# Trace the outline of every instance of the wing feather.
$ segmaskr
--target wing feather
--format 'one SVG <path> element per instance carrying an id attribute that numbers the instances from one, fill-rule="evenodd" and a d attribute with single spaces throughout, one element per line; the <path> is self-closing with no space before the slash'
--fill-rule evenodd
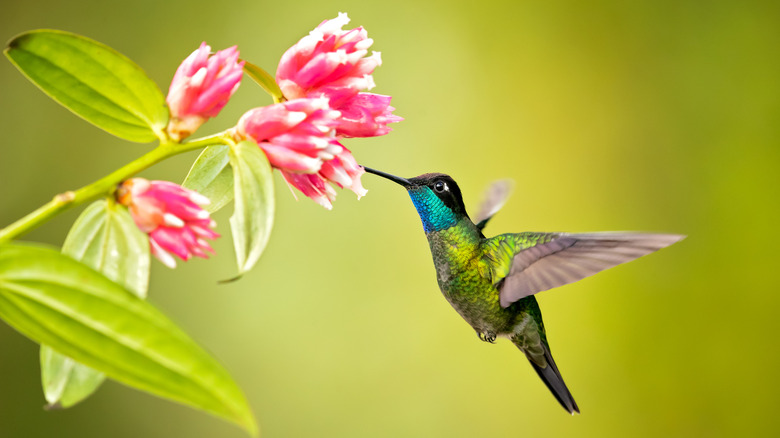
<path id="1" fill-rule="evenodd" d="M 669 234 L 613 233 L 561 234 L 546 243 L 539 244 L 520 251 L 514 256 L 509 273 L 502 283 L 500 293 L 500 303 L 503 308 L 522 298 L 549 289 L 577 281 L 601 271 L 632 260 L 670 245 L 684 238 L 686 236 Z"/>
<path id="2" fill-rule="evenodd" d="M 501 209 L 511 194 L 514 184 L 512 180 L 506 179 L 494 181 L 486 190 L 483 195 L 483 200 L 477 213 L 473 220 L 479 230 L 482 230 L 495 213 Z"/>

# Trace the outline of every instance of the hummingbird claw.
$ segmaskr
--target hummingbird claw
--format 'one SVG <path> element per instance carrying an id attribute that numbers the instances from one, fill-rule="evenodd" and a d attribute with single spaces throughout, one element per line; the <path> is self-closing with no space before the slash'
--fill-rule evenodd
<path id="1" fill-rule="evenodd" d="M 486 332 L 478 332 L 478 337 L 479 335 L 480 340 L 494 344 L 497 336 L 494 332 L 488 331 L 484 331 Z"/>

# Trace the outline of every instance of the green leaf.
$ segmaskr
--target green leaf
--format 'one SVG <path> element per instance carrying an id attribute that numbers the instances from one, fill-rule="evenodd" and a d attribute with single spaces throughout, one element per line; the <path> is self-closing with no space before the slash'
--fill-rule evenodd
<path id="1" fill-rule="evenodd" d="M 79 217 L 71 229 L 63 245 L 62 252 L 67 255 L 102 273 L 143 299 L 147 293 L 150 262 L 148 237 L 138 229 L 126 208 L 106 200 L 99 200 L 88 207 Z M 41 345 L 40 360 L 41 364 L 42 384 L 46 400 L 50 407 L 70 407 L 92 394 L 104 380 L 104 374 L 77 362 L 72 359 L 53 350 L 46 345 Z"/>
<path id="2" fill-rule="evenodd" d="M 274 77 L 261 68 L 244 60 L 245 63 L 243 69 L 246 74 L 266 91 L 273 99 L 276 104 L 285 100 L 281 90 L 276 82 Z"/>
<path id="3" fill-rule="evenodd" d="M 217 211 L 232 200 L 234 195 L 233 186 L 233 174 L 232 169 L 229 165 L 229 146 L 211 146 L 204 149 L 193 164 L 182 185 L 186 188 L 194 190 L 208 198 L 211 202 L 205 209 L 211 213 Z"/>
<path id="4" fill-rule="evenodd" d="M 52 249 L 26 244 L 0 244 L 0 317 L 15 329 L 36 342 L 49 345 L 56 350 L 125 384 L 211 413 L 238 424 L 254 436 L 257 432 L 256 423 L 243 395 L 226 370 L 157 309 L 96 271 Z"/>
<path id="5" fill-rule="evenodd" d="M 96 391 L 106 378 L 104 374 L 77 362 L 45 345 L 41 345 L 40 352 L 41 374 L 44 393 L 47 403 L 47 409 L 68 408 L 82 401 Z"/>
<path id="6" fill-rule="evenodd" d="M 257 144 L 251 141 L 242 141 L 230 150 L 230 163 L 232 167 L 234 176 L 235 203 L 234 212 L 230 219 L 231 228 L 237 258 L 239 275 L 243 274 L 253 267 L 259 259 L 269 239 L 274 217 L 274 200 L 272 170 L 266 157 Z"/>
<path id="7" fill-rule="evenodd" d="M 127 140 L 138 142 L 150 142 L 158 138 L 164 139 L 169 115 L 164 97 L 157 86 L 138 65 L 108 46 L 82 36 L 63 31 L 42 29 L 26 32 L 12 39 L 5 50 L 5 55 L 23 74 L 48 95 L 74 113 L 107 132 Z"/>
<path id="8" fill-rule="evenodd" d="M 145 298 L 147 293 L 150 264 L 149 243 L 148 236 L 140 230 L 125 207 L 105 199 L 94 202 L 81 214 L 71 229 L 63 244 L 62 252 L 71 257 L 96 270 L 141 298 Z"/>

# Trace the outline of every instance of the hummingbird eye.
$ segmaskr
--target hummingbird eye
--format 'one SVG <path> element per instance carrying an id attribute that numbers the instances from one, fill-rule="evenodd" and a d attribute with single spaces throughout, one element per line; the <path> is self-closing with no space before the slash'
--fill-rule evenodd
<path id="1" fill-rule="evenodd" d="M 447 184 L 442 181 L 436 181 L 433 186 L 434 190 L 438 193 L 442 193 L 447 190 Z"/>

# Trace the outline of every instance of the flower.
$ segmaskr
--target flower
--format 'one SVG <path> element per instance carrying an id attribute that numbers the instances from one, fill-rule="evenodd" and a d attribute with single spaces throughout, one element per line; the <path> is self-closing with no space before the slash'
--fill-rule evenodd
<path id="1" fill-rule="evenodd" d="M 361 27 L 350 30 L 341 30 L 350 20 L 346 13 L 339 13 L 337 18 L 324 21 L 284 53 L 277 68 L 276 80 L 284 96 L 288 99 L 323 96 L 329 98 L 331 107 L 336 108 L 360 91 L 373 88 L 374 84 L 371 74 L 375 68 L 381 64 L 381 56 L 379 52 L 373 52 L 371 56 L 366 56 L 373 40 L 367 37 L 367 32 Z"/>
<path id="2" fill-rule="evenodd" d="M 336 195 L 329 182 L 335 183 L 341 187 L 348 187 L 360 197 L 367 193 L 359 181 L 363 171 L 352 156 L 350 151 L 340 144 L 335 136 L 335 128 L 338 124 L 342 113 L 330 109 L 327 98 L 300 98 L 269 106 L 252 109 L 241 117 L 235 129 L 235 137 L 240 140 L 252 138 L 265 153 L 271 165 L 280 170 L 288 183 L 329 210 Z"/>
<path id="3" fill-rule="evenodd" d="M 203 42 L 200 47 L 184 60 L 175 73 L 166 100 L 170 109 L 171 119 L 168 128 L 168 135 L 177 142 L 190 135 L 209 118 L 217 115 L 240 85 L 244 62 L 238 62 L 239 52 L 235 45 L 210 56 L 211 48 Z"/>
<path id="4" fill-rule="evenodd" d="M 343 113 L 336 130 L 337 135 L 347 137 L 367 137 L 387 134 L 390 130 L 386 124 L 404 120 L 400 117 L 392 115 L 393 107 L 389 105 L 391 97 L 360 92 L 374 87 L 374 81 L 371 75 L 376 67 L 381 65 L 381 56 L 379 52 L 366 56 L 373 42 L 362 27 L 349 30 L 341 30 L 349 21 L 348 15 L 340 12 L 337 18 L 323 21 L 320 25 L 285 52 L 280 61 L 277 71 L 276 80 L 285 98 L 289 99 L 323 97 L 328 98 L 330 107 Z"/>
<path id="5" fill-rule="evenodd" d="M 332 159 L 343 148 L 332 135 L 340 113 L 329 108 L 327 99 L 296 99 L 273 105 L 252 109 L 243 115 L 236 126 L 236 134 L 239 139 L 251 138 L 261 147 L 274 167 L 295 172 L 312 173 L 318 172 L 324 161 Z"/>
<path id="6" fill-rule="evenodd" d="M 214 251 L 205 239 L 214 239 L 220 236 L 212 229 L 215 225 L 208 212 L 202 208 L 210 202 L 207 197 L 168 181 L 151 181 L 141 178 L 134 178 L 121 183 L 117 195 L 118 202 L 128 207 L 136 225 L 144 232 L 149 235 L 152 254 L 168 267 L 173 268 L 177 265 L 172 253 L 186 262 L 192 255 L 207 259 L 208 253 Z"/>
<path id="7" fill-rule="evenodd" d="M 404 118 L 391 114 L 394 109 L 390 104 L 391 96 L 368 93 L 359 93 L 338 108 L 342 115 L 336 128 L 336 135 L 346 137 L 367 137 L 384 135 L 391 131 L 386 124 L 402 121 Z"/>
<path id="8" fill-rule="evenodd" d="M 303 174 L 280 170 L 289 185 L 298 189 L 306 196 L 327 209 L 332 209 L 332 202 L 335 198 L 336 192 L 329 183 L 333 182 L 342 188 L 350 188 L 360 198 L 366 194 L 367 190 L 363 188 L 360 178 L 365 171 L 356 161 L 349 150 L 340 145 L 342 149 L 333 159 L 324 162 L 319 172 L 315 174 Z"/>
<path id="9" fill-rule="evenodd" d="M 350 189 L 360 197 L 366 194 L 360 180 L 364 170 L 359 166 L 349 150 L 339 143 L 339 139 L 349 137 L 369 137 L 387 134 L 391 130 L 387 125 L 404 119 L 392 114 L 391 96 L 362 92 L 375 86 L 371 73 L 382 63 L 380 53 L 376 52 L 369 56 L 367 51 L 373 42 L 362 27 L 349 30 L 342 30 L 349 21 L 348 15 L 340 12 L 337 17 L 323 22 L 284 53 L 277 68 L 276 80 L 286 101 L 266 107 L 253 109 L 242 116 L 233 132 L 237 140 L 252 138 L 266 154 L 272 166 L 279 169 L 290 187 L 294 187 L 324 207 L 330 209 L 337 193 L 331 184 Z"/>

